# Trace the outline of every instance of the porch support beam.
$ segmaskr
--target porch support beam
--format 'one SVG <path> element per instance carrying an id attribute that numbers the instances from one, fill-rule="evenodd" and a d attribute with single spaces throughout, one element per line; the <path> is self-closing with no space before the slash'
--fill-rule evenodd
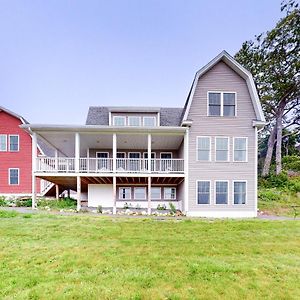
<path id="1" fill-rule="evenodd" d="M 151 147 L 152 137 L 150 133 L 148 135 L 148 172 L 151 173 Z"/>
<path id="2" fill-rule="evenodd" d="M 116 206 L 117 190 L 117 183 L 116 176 L 114 176 L 113 179 L 113 214 L 116 214 Z"/>
<path id="3" fill-rule="evenodd" d="M 151 215 L 151 178 L 149 175 L 148 180 L 148 209 L 147 211 L 148 215 Z"/>
<path id="4" fill-rule="evenodd" d="M 37 167 L 37 136 L 35 132 L 33 132 L 32 137 L 32 208 L 35 209 L 36 207 L 36 178 L 35 174 Z"/>
<path id="5" fill-rule="evenodd" d="M 59 187 L 56 183 L 55 187 L 56 193 L 56 199 L 59 199 Z"/>
<path id="6" fill-rule="evenodd" d="M 77 210 L 78 212 L 81 208 L 81 177 L 79 176 L 77 176 Z"/>
<path id="7" fill-rule="evenodd" d="M 79 169 L 80 161 L 79 163 L 80 155 L 80 135 L 77 131 L 75 134 L 75 172 L 79 173 Z"/>
<path id="8" fill-rule="evenodd" d="M 189 192 L 189 188 L 188 184 L 189 180 L 189 174 L 188 170 L 189 164 L 189 128 L 186 128 L 185 134 L 184 137 L 184 175 L 185 173 L 184 182 L 184 201 L 183 210 L 185 213 L 188 212 L 188 206 Z"/>
<path id="9" fill-rule="evenodd" d="M 115 132 L 113 135 L 113 171 L 115 174 L 116 170 L 116 165 L 117 149 L 117 136 Z"/>

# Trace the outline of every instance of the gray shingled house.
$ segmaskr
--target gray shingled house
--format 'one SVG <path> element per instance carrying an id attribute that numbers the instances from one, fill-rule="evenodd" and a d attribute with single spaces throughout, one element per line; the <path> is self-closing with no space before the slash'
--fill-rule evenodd
<path id="1" fill-rule="evenodd" d="M 38 138 L 42 139 L 56 151 L 54 156 L 38 156 L 33 146 L 33 182 L 39 177 L 59 185 L 77 191 L 78 210 L 84 202 L 90 207 L 100 206 L 110 208 L 115 214 L 117 209 L 129 205 L 146 209 L 149 214 L 159 206 L 172 204 L 190 216 L 219 217 L 254 217 L 257 213 L 257 131 L 264 126 L 265 121 L 255 86 L 251 74 L 234 60 L 225 50 L 196 73 L 191 89 L 183 108 L 145 107 L 90 107 L 85 125 L 76 126 L 60 125 L 42 125 L 26 124 L 21 126 L 32 133 L 34 144 Z"/>

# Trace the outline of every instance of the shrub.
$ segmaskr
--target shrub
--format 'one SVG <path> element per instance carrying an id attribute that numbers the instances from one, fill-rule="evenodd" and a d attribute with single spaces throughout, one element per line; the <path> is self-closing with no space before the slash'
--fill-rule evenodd
<path id="1" fill-rule="evenodd" d="M 169 204 L 171 213 L 175 214 L 176 212 L 176 208 L 174 204 L 170 202 Z"/>
<path id="2" fill-rule="evenodd" d="M 98 205 L 97 210 L 98 213 L 102 214 L 103 210 L 102 206 L 100 205 Z"/>
<path id="3" fill-rule="evenodd" d="M 264 178 L 262 177 L 260 177 L 258 182 L 260 187 L 271 188 L 275 187 L 279 188 L 283 188 L 287 186 L 288 186 L 289 179 L 287 174 L 284 172 L 280 173 L 282 174 L 276 175 L 273 174 L 269 176 Z"/>
<path id="4" fill-rule="evenodd" d="M 258 198 L 263 201 L 268 201 L 266 202 L 280 200 L 281 196 L 281 193 L 273 189 L 263 189 L 258 191 Z"/>
<path id="5" fill-rule="evenodd" d="M 295 172 L 300 172 L 300 156 L 295 155 L 293 156 L 284 156 L 282 159 L 283 168 L 286 170 L 297 171 Z"/>
<path id="6" fill-rule="evenodd" d="M 16 207 L 31 207 L 32 205 L 32 199 L 18 199 L 14 201 L 16 202 L 15 203 Z"/>
<path id="7" fill-rule="evenodd" d="M 38 207 L 48 207 L 54 209 L 75 209 L 77 206 L 77 200 L 72 198 L 64 198 L 60 199 L 39 199 L 37 202 Z"/>
<path id="8" fill-rule="evenodd" d="M 0 207 L 3 206 L 1 207 L 6 206 L 8 205 L 8 204 L 5 198 L 6 197 L 1 196 L 0 199 Z"/>
<path id="9" fill-rule="evenodd" d="M 292 179 L 290 179 L 288 187 L 290 191 L 298 193 L 299 191 L 300 193 L 300 177 L 296 177 Z"/>
<path id="10" fill-rule="evenodd" d="M 166 210 L 166 205 L 164 204 L 161 205 L 159 204 L 158 203 L 157 210 Z"/>

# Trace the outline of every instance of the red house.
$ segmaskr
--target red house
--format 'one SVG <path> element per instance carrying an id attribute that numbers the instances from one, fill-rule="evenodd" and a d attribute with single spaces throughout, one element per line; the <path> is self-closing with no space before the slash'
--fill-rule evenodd
<path id="1" fill-rule="evenodd" d="M 26 124 L 28 123 L 23 117 L 5 108 L 0 106 L 0 196 L 20 196 L 31 195 L 32 191 L 32 139 L 29 134 L 19 127 L 19 125 Z M 40 194 L 45 192 L 45 182 L 37 181 L 37 193 Z M 38 153 L 43 155 L 43 152 L 39 144 L 38 149 Z"/>

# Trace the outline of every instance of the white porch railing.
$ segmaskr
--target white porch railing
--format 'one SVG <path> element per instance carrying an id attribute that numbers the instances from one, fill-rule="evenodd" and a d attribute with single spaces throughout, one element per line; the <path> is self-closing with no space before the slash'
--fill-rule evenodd
<path id="1" fill-rule="evenodd" d="M 75 172 L 75 158 L 67 158 L 37 157 L 37 171 L 51 173 L 55 172 L 70 173 Z M 113 173 L 113 158 L 79 158 L 79 172 L 84 173 Z M 116 158 L 116 173 L 148 173 L 148 159 Z M 184 159 L 151 159 L 151 173 L 184 173 Z"/>

